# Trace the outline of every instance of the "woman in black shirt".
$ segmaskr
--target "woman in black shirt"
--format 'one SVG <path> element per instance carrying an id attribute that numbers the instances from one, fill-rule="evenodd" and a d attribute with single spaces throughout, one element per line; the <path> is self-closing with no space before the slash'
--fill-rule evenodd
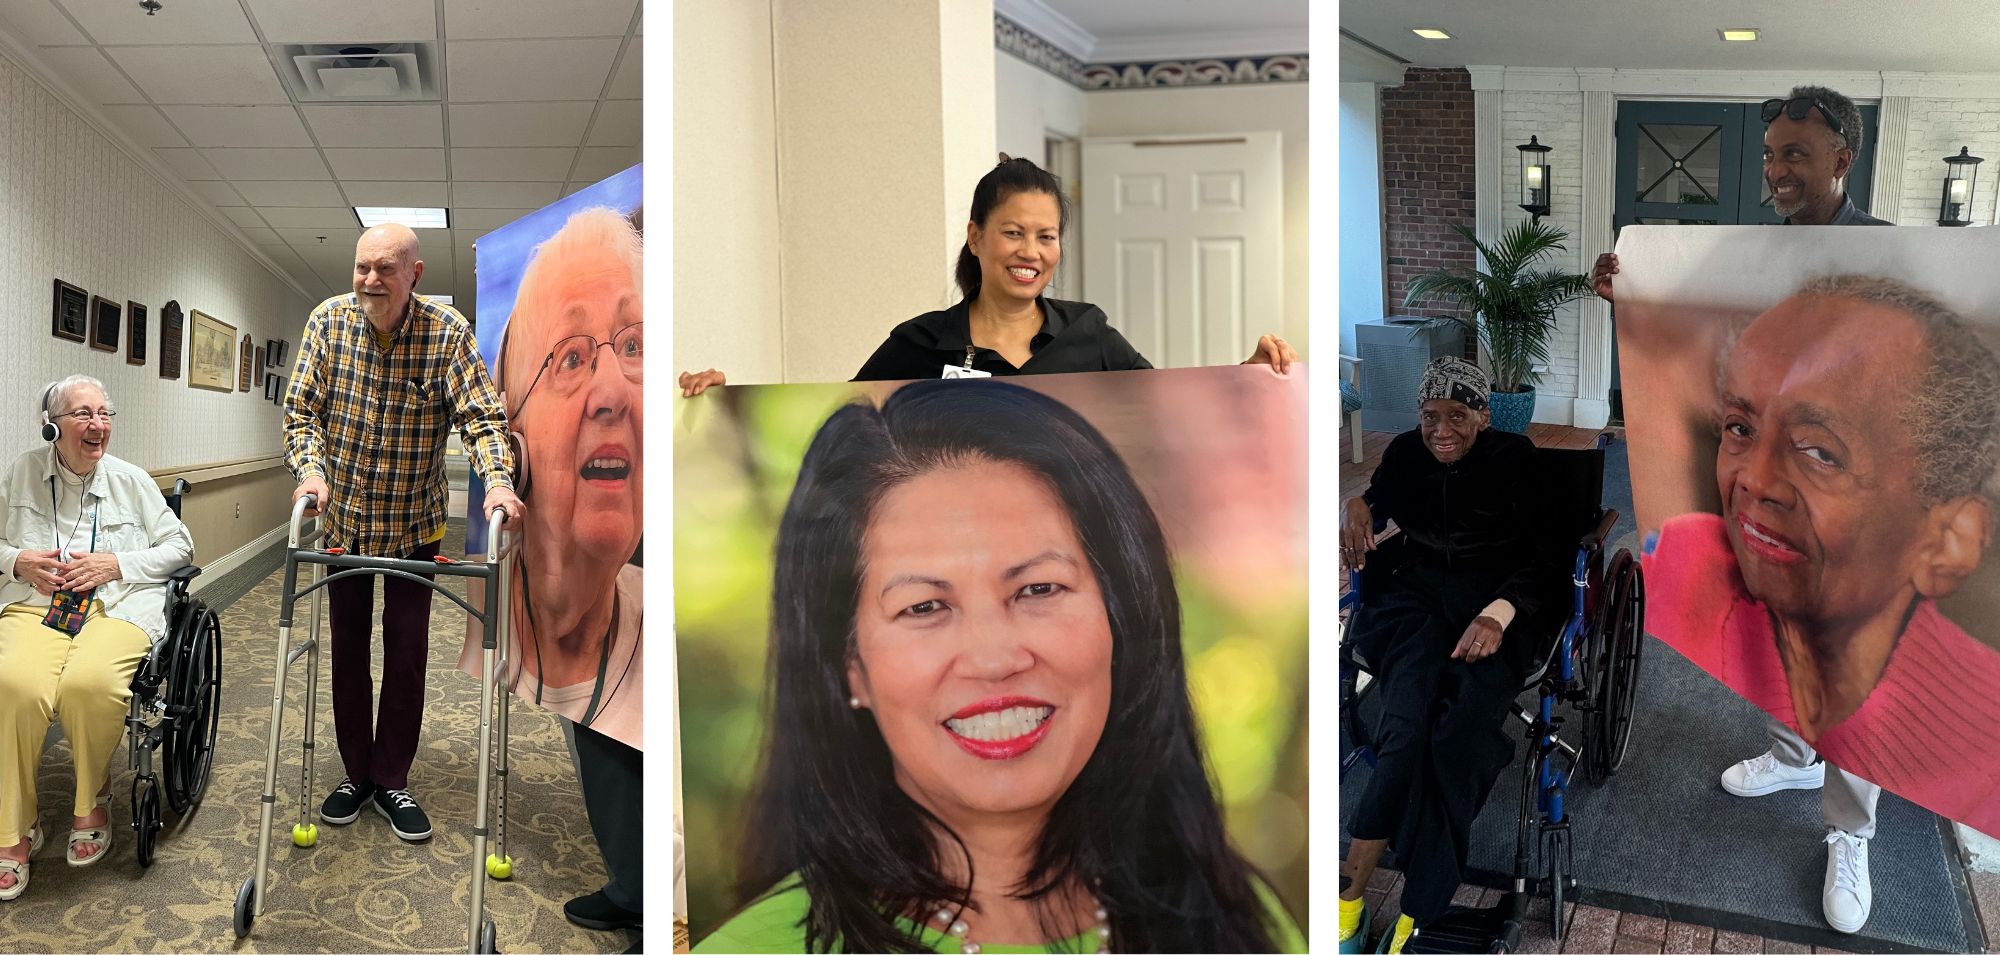
<path id="1" fill-rule="evenodd" d="M 1152 369 L 1097 306 L 1042 297 L 1062 257 L 1061 242 L 1070 210 L 1058 178 L 1028 160 L 1004 158 L 975 188 L 966 240 L 957 264 L 956 280 L 964 298 L 949 308 L 920 315 L 897 326 L 854 377 L 855 381 L 910 380 L 962 373 L 1008 375 Z M 1282 374 L 1298 356 L 1282 338 L 1266 334 L 1247 363 L 1269 363 Z M 681 375 L 682 392 L 688 397 L 725 382 L 722 373 L 712 370 Z"/>

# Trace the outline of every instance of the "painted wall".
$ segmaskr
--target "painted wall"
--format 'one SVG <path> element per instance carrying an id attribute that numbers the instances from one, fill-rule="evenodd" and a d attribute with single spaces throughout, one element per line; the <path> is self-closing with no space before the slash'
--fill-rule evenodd
<path id="1" fill-rule="evenodd" d="M 1529 141 L 1530 135 L 1551 148 L 1551 212 L 1542 222 L 1569 233 L 1568 251 L 1545 258 L 1542 265 L 1587 274 L 1600 250 L 1582 248 L 1579 242 L 1582 202 L 1582 93 L 1505 91 L 1501 103 L 1500 149 L 1501 232 L 1532 216 L 1518 206 L 1521 187 L 1518 153 L 1512 146 Z M 1558 310 L 1556 328 L 1549 341 L 1550 363 L 1537 390 L 1554 401 L 1537 403 L 1538 420 L 1545 404 L 1554 409 L 1569 404 L 1561 399 L 1576 397 L 1579 371 L 1579 306 L 1573 302 Z M 1560 422 L 1569 423 L 1565 413 Z"/>
<path id="2" fill-rule="evenodd" d="M 1308 271 L 1308 83 L 1269 83 L 1222 86 L 1104 90 L 1085 94 L 1085 134 L 1089 136 L 1173 135 L 1275 131 L 1282 135 L 1282 172 L 1284 184 L 1284 302 L 1281 327 L 1256 329 L 1258 334 L 1275 332 L 1291 342 L 1301 356 L 1310 360 L 1310 332 L 1307 319 Z M 1255 340 L 1244 341 L 1242 352 L 1248 357 Z"/>
<path id="3" fill-rule="evenodd" d="M 1370 82 L 1342 82 L 1339 97 L 1339 195 L 1338 208 L 1340 263 L 1338 294 L 1340 353 L 1355 356 L 1354 324 L 1385 316 L 1382 201 L 1377 84 Z"/>
<path id="4" fill-rule="evenodd" d="M 1891 217 L 1900 225 L 1936 227 L 1945 171 L 1944 156 L 1957 154 L 1961 147 L 1969 147 L 1972 155 L 1986 157 L 1988 161 L 1977 167 L 1978 176 L 1973 195 L 1973 223 L 1988 226 L 1995 224 L 1996 197 L 2000 197 L 2000 176 L 1995 176 L 2000 157 L 2000 99 L 1915 99 L 1911 101 L 1905 153 L 1902 198 L 1898 208 Z"/>
<path id="5" fill-rule="evenodd" d="M 1050 130 L 1075 138 L 1084 135 L 1085 92 L 1044 70 L 1009 53 L 995 51 L 996 146 L 999 152 L 1033 159 L 1039 164 L 1043 162 L 1045 136 Z"/>

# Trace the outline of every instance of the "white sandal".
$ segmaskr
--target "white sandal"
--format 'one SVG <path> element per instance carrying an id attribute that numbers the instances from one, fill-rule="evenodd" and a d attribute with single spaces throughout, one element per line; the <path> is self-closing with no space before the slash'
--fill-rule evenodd
<path id="1" fill-rule="evenodd" d="M 13 901 L 22 895 L 28 882 L 28 863 L 9 859 L 0 859 L 0 874 L 12 875 L 15 880 L 14 885 L 0 890 L 0 902 Z"/>
<path id="2" fill-rule="evenodd" d="M 73 867 L 83 867 L 95 864 L 109 853 L 112 843 L 112 829 L 108 815 L 109 793 L 100 795 L 97 805 L 107 809 L 106 826 L 77 829 L 73 829 L 69 837 L 66 853 L 68 864 Z M 98 851 L 87 857 L 81 857 L 76 853 L 79 846 L 93 843 L 98 846 Z"/>

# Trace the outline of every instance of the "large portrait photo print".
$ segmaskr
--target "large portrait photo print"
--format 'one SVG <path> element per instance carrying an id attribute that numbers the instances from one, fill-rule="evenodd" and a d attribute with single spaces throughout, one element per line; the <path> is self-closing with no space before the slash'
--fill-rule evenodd
<path id="1" fill-rule="evenodd" d="M 1648 631 L 1796 733 L 1831 764 L 1987 834 L 2000 833 L 2000 561 L 1993 553 L 2000 447 L 2000 278 L 1986 265 L 2000 255 L 2000 236 L 1989 230 L 1633 226 L 1618 241 L 1617 335 L 1637 522 L 1644 541 Z"/>

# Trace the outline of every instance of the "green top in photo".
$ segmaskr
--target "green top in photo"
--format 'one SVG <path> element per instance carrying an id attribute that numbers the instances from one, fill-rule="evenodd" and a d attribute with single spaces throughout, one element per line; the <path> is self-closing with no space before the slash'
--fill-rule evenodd
<path id="1" fill-rule="evenodd" d="M 803 925 L 808 909 L 808 893 L 795 874 L 781 881 L 774 889 L 742 911 L 691 949 L 695 953 L 794 953 L 806 951 Z M 1306 953 L 1307 942 L 1276 896 L 1261 879 L 1253 879 L 1253 884 L 1263 905 L 1279 952 Z M 1093 932 L 1089 932 L 1041 946 L 993 944 L 979 939 L 981 952 L 991 955 L 1035 955 L 1046 952 L 1096 952 L 1099 948 Z M 915 935 L 935 951 L 952 955 L 960 951 L 960 940 L 899 917 L 896 924 L 906 932 Z"/>

